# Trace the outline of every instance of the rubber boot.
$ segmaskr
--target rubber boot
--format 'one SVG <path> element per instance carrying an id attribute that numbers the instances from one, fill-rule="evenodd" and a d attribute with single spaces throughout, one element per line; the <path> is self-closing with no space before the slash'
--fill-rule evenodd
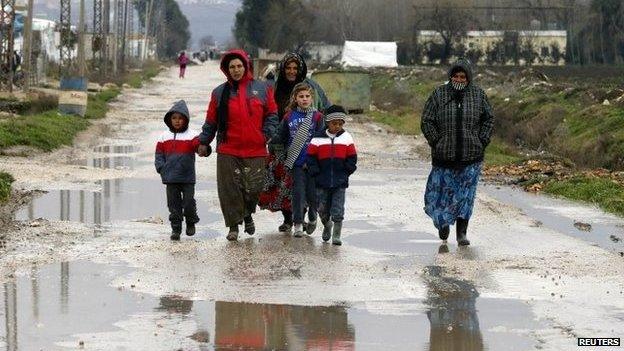
<path id="1" fill-rule="evenodd" d="M 244 232 L 250 235 L 253 235 L 255 232 L 255 224 L 251 215 L 248 216 L 244 218 Z"/>
<path id="2" fill-rule="evenodd" d="M 450 230 L 449 226 L 444 226 L 438 230 L 439 234 L 439 238 L 444 241 L 446 241 L 447 240 L 449 236 Z"/>
<path id="3" fill-rule="evenodd" d="M 470 241 L 467 238 L 467 234 L 468 220 L 460 218 L 457 219 L 456 228 L 456 234 L 457 242 L 459 246 L 465 246 L 470 245 Z"/>
<path id="4" fill-rule="evenodd" d="M 329 220 L 321 220 L 324 227 L 322 234 L 322 240 L 326 242 L 330 240 L 332 232 L 333 224 L 333 222 L 332 221 L 328 219 Z"/>
<path id="5" fill-rule="evenodd" d="M 229 231 L 226 237 L 228 241 L 236 241 L 238 237 L 239 232 L 238 225 L 234 225 L 234 226 L 229 227 Z"/>
<path id="6" fill-rule="evenodd" d="M 340 245 L 342 244 L 341 240 L 341 236 L 342 222 L 334 222 L 332 232 L 332 244 L 335 245 Z"/>

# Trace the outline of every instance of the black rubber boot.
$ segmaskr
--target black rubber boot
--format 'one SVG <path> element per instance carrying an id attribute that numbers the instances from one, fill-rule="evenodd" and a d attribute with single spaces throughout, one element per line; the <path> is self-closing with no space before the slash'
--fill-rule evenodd
<path id="1" fill-rule="evenodd" d="M 465 246 L 470 245 L 470 241 L 467 238 L 467 234 L 468 220 L 460 218 L 458 218 L 456 222 L 456 234 L 457 242 L 459 246 Z"/>
<path id="2" fill-rule="evenodd" d="M 244 232 L 250 235 L 253 235 L 255 232 L 255 224 L 251 215 L 248 216 L 244 218 Z"/>
<path id="3" fill-rule="evenodd" d="M 439 238 L 444 241 L 445 241 L 448 239 L 450 231 L 449 226 L 444 226 L 438 230 L 439 234 Z"/>

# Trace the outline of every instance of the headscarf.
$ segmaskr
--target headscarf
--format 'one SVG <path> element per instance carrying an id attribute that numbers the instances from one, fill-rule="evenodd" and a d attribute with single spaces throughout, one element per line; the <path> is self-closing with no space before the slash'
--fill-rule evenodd
<path id="1" fill-rule="evenodd" d="M 304 81 L 307 74 L 307 66 L 302 56 L 298 53 L 292 52 L 284 56 L 279 66 L 279 71 L 275 87 L 275 100 L 278 106 L 278 115 L 280 119 L 284 116 L 286 108 L 288 105 L 292 91 L 295 85 Z M 295 81 L 292 82 L 287 80 L 285 71 L 287 64 L 292 62 L 297 63 L 297 75 Z"/>

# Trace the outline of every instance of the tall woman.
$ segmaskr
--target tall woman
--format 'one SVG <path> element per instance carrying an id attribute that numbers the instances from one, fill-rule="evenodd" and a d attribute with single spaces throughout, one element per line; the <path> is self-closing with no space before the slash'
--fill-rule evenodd
<path id="1" fill-rule="evenodd" d="M 450 231 L 449 227 L 456 222 L 456 237 L 459 246 L 470 245 L 467 235 L 468 224 L 472 215 L 475 196 L 485 150 L 490 141 L 494 120 L 489 102 L 484 91 L 472 81 L 473 76 L 469 60 L 461 59 L 448 70 L 449 82 L 437 88 L 428 98 L 422 115 L 421 128 L 426 139 L 431 148 L 432 169 L 428 179 L 425 195 L 425 211 L 432 219 L 441 240 L 447 240 Z"/>
<path id="2" fill-rule="evenodd" d="M 286 158 L 285 150 L 279 146 L 271 145 L 267 177 L 264 189 L 260 196 L 259 202 L 260 208 L 272 211 L 281 211 L 283 216 L 283 222 L 278 228 L 280 232 L 290 232 L 293 225 L 293 217 L 291 201 L 293 181 L 291 176 L 284 166 Z M 322 112 L 331 105 L 324 91 L 315 81 L 307 77 L 307 65 L 302 56 L 297 53 L 288 53 L 282 60 L 279 66 L 279 71 L 275 87 L 275 100 L 277 104 L 279 122 L 283 119 L 290 101 L 291 94 L 296 84 L 304 82 L 314 89 L 313 108 L 318 111 Z"/>

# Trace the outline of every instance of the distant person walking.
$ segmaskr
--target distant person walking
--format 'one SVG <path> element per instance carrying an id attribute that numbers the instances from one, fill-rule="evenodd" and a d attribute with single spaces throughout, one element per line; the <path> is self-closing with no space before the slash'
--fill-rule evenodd
<path id="1" fill-rule="evenodd" d="M 456 236 L 458 245 L 462 246 L 471 244 L 467 238 L 467 229 L 469 220 L 472 215 L 476 190 L 480 175 L 485 149 L 489 144 L 494 122 L 494 118 L 485 92 L 473 82 L 472 69 L 468 60 L 460 59 L 448 71 L 449 82 L 435 89 L 426 102 L 422 116 L 421 129 L 431 149 L 432 169 L 426 186 L 424 210 L 432 219 L 441 240 L 446 241 L 449 235 L 449 227 L 456 222 Z"/>
<path id="2" fill-rule="evenodd" d="M 290 173 L 286 169 L 284 164 L 286 160 L 286 150 L 278 145 L 270 145 L 270 152 L 267 177 L 263 191 L 260 196 L 259 205 L 262 209 L 267 209 L 271 211 L 281 211 L 283 216 L 283 223 L 277 228 L 281 232 L 290 232 L 293 225 L 293 215 L 291 202 L 293 181 Z M 292 92 L 296 85 L 303 82 L 309 85 L 314 91 L 312 107 L 321 113 L 331 105 L 324 91 L 317 82 L 307 77 L 307 65 L 302 56 L 297 53 L 290 53 L 284 56 L 279 65 L 277 79 L 275 83 L 275 100 L 277 104 L 279 121 L 282 121 L 287 112 Z"/>
<path id="3" fill-rule="evenodd" d="M 182 51 L 177 60 L 179 65 L 179 78 L 185 78 L 185 75 L 186 67 L 188 63 L 189 59 L 186 55 L 184 51 Z"/>
<path id="4" fill-rule="evenodd" d="M 266 173 L 267 142 L 273 137 L 278 126 L 277 115 L 277 107 L 274 100 L 272 88 L 264 82 L 253 79 L 247 54 L 242 50 L 231 50 L 223 56 L 220 66 L 228 80 L 213 90 L 206 117 L 200 136 L 199 156 L 208 155 L 209 145 L 216 136 L 217 142 L 217 179 L 218 193 L 221 209 L 228 230 L 227 239 L 231 241 L 238 240 L 239 226 L 244 223 L 244 231 L 250 235 L 255 234 L 255 225 L 252 217 L 258 202 L 258 196 L 263 187 Z"/>

